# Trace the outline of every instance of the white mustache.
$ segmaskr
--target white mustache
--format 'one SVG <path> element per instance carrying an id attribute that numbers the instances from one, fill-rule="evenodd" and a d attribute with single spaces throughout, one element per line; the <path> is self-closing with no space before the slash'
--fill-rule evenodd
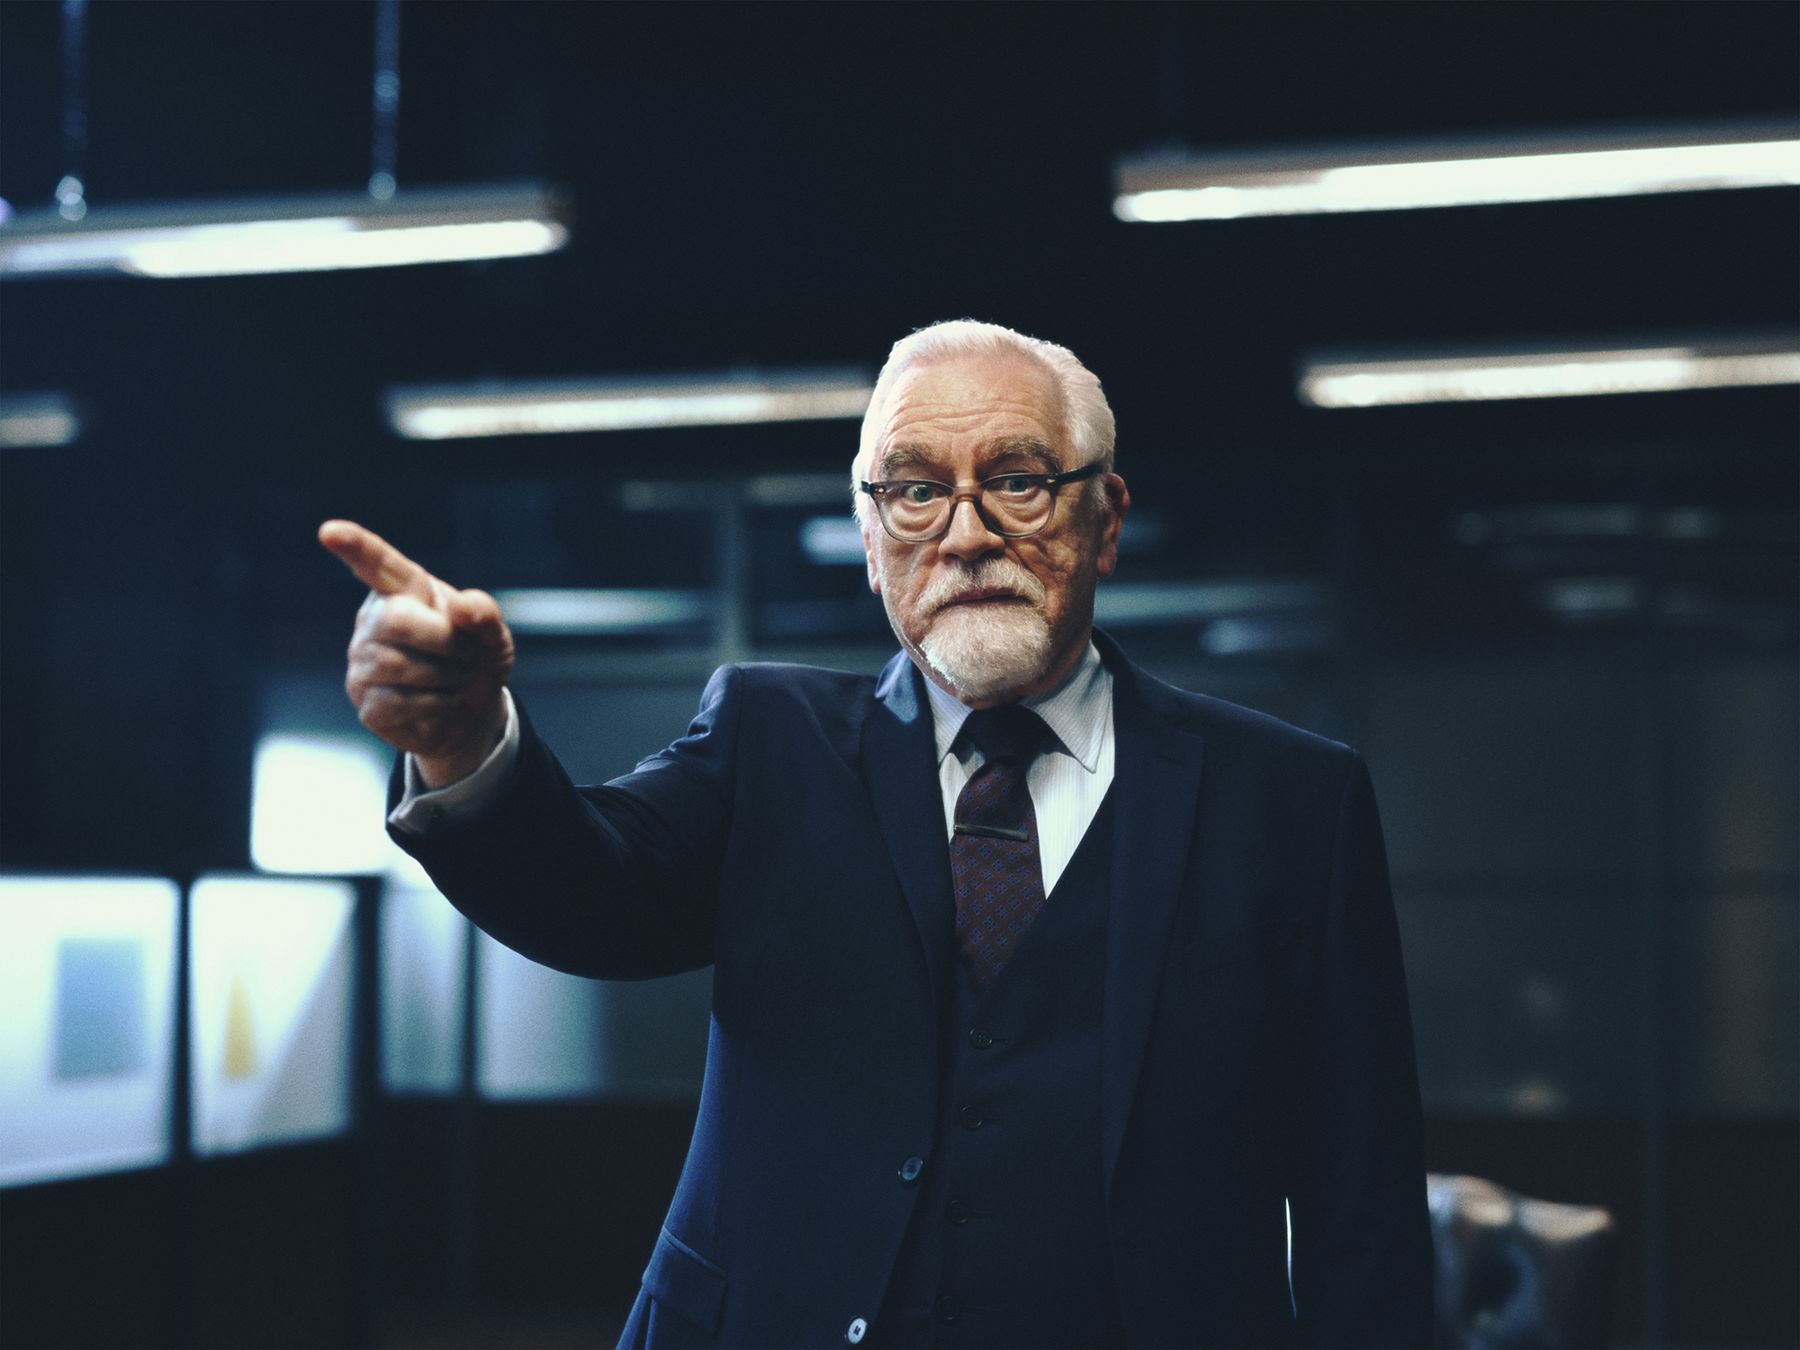
<path id="1" fill-rule="evenodd" d="M 1042 582 L 1020 564 L 1006 558 L 987 558 L 970 565 L 957 564 L 961 573 L 946 573 L 932 583 L 920 597 L 919 607 L 932 615 L 947 606 L 977 593 L 999 591 L 1014 594 L 1037 607 L 1042 605 L 1046 593 Z"/>

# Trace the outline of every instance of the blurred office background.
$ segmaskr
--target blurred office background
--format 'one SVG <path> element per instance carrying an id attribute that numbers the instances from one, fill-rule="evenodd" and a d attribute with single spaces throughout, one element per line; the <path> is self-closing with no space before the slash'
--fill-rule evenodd
<path id="1" fill-rule="evenodd" d="M 940 317 L 986 317 L 1069 344 L 1105 380 L 1136 505 L 1101 619 L 1151 671 L 1354 743 L 1368 754 L 1385 813 L 1428 1112 L 1427 1165 L 1614 1212 L 1623 1233 L 1614 1332 L 1622 1345 L 1789 1346 L 1800 1340 L 1800 693 L 1799 190 L 1706 174 L 1680 192 L 1264 216 L 1248 194 L 1164 198 L 1223 218 L 1147 222 L 1114 201 L 1145 161 L 1350 147 L 1373 153 L 1589 136 L 1595 145 L 1789 140 L 1800 116 L 1800 9 L 1790 4 L 132 4 L 11 1 L 0 23 L 0 571 L 0 1342 L 10 1345 L 578 1345 L 604 1342 L 628 1306 L 685 1149 L 704 1047 L 706 976 L 612 988 L 548 975 L 471 934 L 378 830 L 385 759 L 342 700 L 340 663 L 360 589 L 313 540 L 325 517 L 359 518 L 454 582 L 502 591 L 521 635 L 517 687 L 578 778 L 609 777 L 680 731 L 718 660 L 775 657 L 873 670 L 892 648 L 846 515 L 858 396 L 895 337 Z M 101 227 L 370 211 L 396 214 L 440 187 L 535 210 L 524 257 L 265 274 L 186 276 L 175 236 L 137 236 L 99 262 Z M 1390 364 L 1501 354 L 1500 375 Z M 1378 361 L 1346 386 L 1316 368 Z M 214 235 L 201 256 L 257 262 Z M 441 224 L 468 194 L 424 202 Z"/>

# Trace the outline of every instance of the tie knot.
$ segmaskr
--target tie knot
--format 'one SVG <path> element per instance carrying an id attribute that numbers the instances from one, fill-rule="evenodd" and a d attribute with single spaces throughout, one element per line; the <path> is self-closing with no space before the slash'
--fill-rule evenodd
<path id="1" fill-rule="evenodd" d="M 1027 765 L 1037 756 L 1049 729 L 1037 714 L 1019 704 L 1015 703 L 970 712 L 958 736 L 979 749 L 987 760 Z"/>

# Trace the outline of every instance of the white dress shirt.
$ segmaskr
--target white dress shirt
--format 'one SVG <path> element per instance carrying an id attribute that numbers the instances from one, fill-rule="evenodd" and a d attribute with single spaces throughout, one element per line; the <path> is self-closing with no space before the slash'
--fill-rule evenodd
<path id="1" fill-rule="evenodd" d="M 1038 828 L 1040 864 L 1045 893 L 1051 893 L 1100 807 L 1114 775 L 1113 680 L 1091 641 L 1081 662 L 1054 690 L 1021 701 L 1044 720 L 1057 740 L 1033 761 L 1026 776 Z M 934 718 L 946 841 L 953 835 L 955 805 L 963 787 L 986 760 L 979 750 L 964 744 L 959 755 L 951 749 L 971 709 L 927 679 L 926 685 Z"/>

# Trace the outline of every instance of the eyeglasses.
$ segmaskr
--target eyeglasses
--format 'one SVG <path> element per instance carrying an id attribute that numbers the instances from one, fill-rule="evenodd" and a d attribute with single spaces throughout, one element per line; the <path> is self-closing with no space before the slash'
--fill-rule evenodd
<path id="1" fill-rule="evenodd" d="M 858 489 L 872 497 L 885 532 L 897 540 L 910 543 L 930 542 L 948 533 L 957 503 L 966 499 L 974 503 L 984 525 L 994 533 L 1007 538 L 1027 537 L 1043 530 L 1053 516 L 1060 487 L 1087 479 L 1102 471 L 1100 462 L 1091 462 L 1064 473 L 1006 473 L 983 480 L 971 491 L 957 491 L 952 485 L 929 480 L 861 481 Z"/>

